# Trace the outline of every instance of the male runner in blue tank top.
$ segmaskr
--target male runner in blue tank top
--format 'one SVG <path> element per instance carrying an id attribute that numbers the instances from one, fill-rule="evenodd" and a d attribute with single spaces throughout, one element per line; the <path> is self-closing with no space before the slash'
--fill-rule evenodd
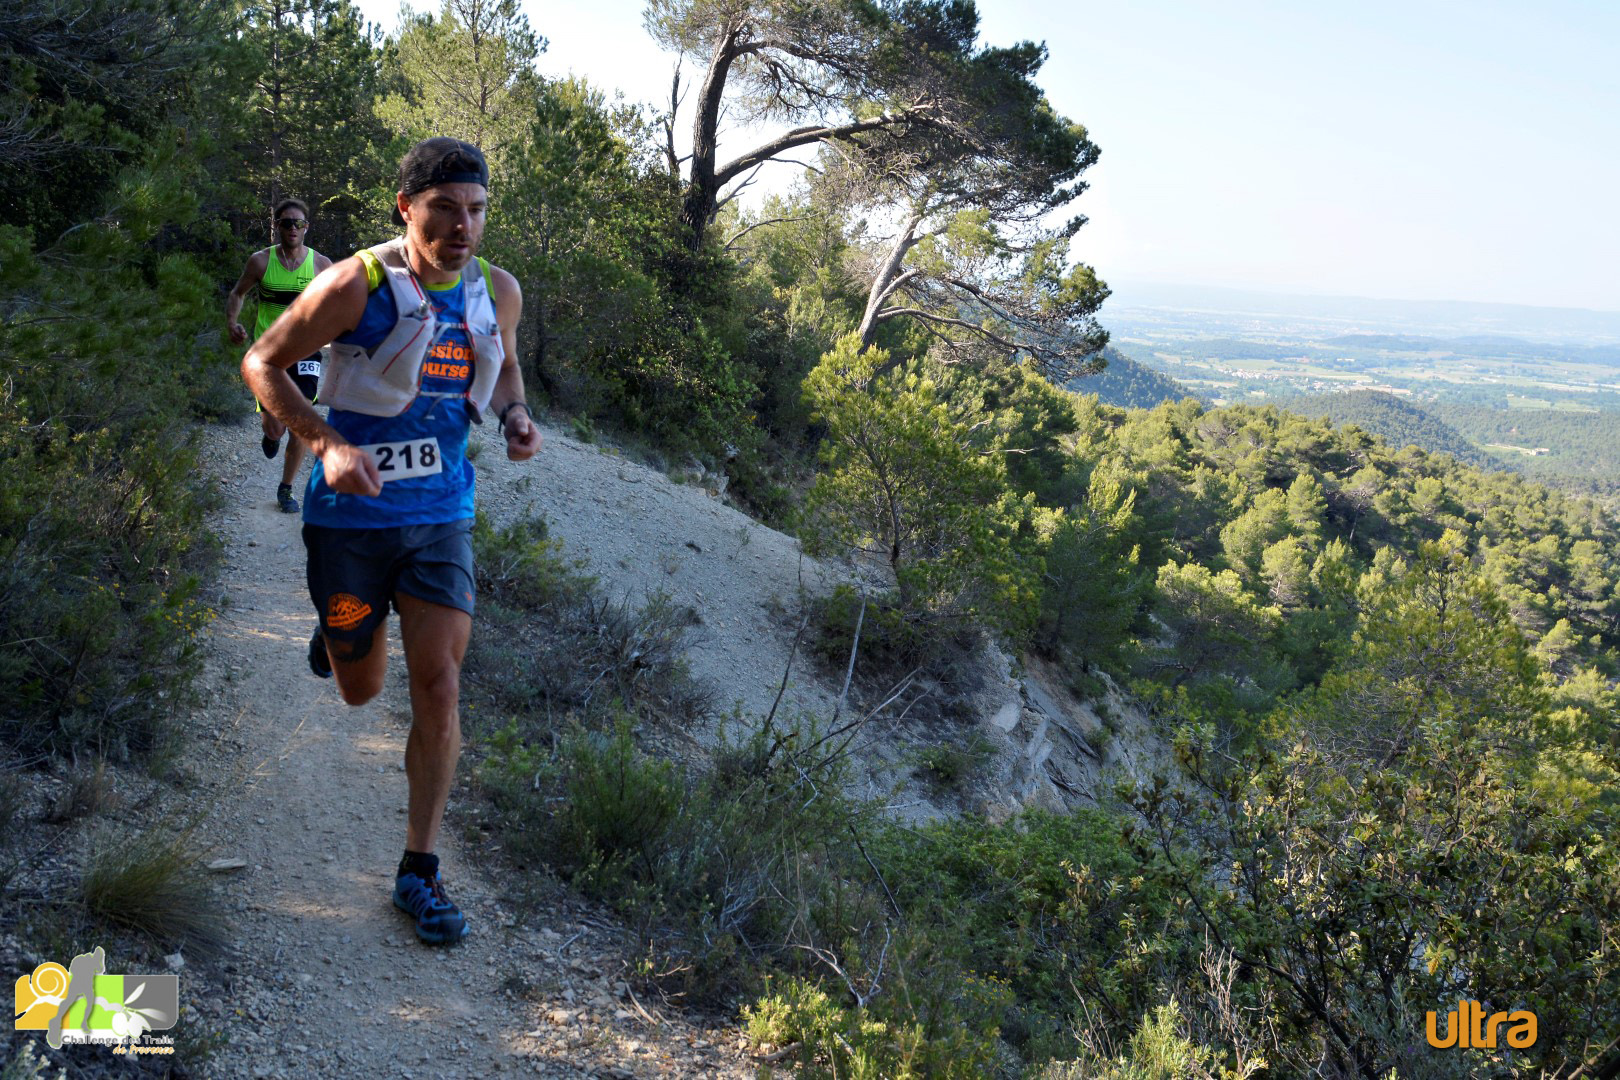
<path id="1" fill-rule="evenodd" d="M 487 210 L 488 169 L 478 148 L 441 136 L 415 145 L 402 160 L 394 220 L 406 228 L 401 240 L 346 259 L 315 280 L 243 357 L 243 377 L 264 406 L 306 442 L 315 457 L 304 508 L 309 583 L 319 620 L 308 654 L 316 675 L 336 675 L 343 700 L 363 705 L 381 692 L 386 666 L 386 616 L 390 602 L 399 613 L 414 716 L 405 755 L 409 794 L 405 852 L 396 879 L 394 903 L 414 917 L 420 939 L 434 944 L 460 940 L 467 922 L 441 885 L 435 846 L 459 753 L 459 672 L 471 629 L 474 585 L 470 538 L 475 470 L 465 454 L 470 421 L 479 421 L 482 400 L 499 416 L 510 460 L 527 460 L 540 448 L 540 433 L 529 417 L 515 349 L 522 297 L 514 277 L 476 257 Z M 334 344 L 321 396 L 332 404 L 325 422 L 305 400 L 286 371 L 328 341 Z M 479 356 L 496 360 L 488 369 L 480 373 Z"/>

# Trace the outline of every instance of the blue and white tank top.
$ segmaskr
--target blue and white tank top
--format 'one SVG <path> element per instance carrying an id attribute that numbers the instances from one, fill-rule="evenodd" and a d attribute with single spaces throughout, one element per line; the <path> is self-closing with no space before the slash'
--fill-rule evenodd
<path id="1" fill-rule="evenodd" d="M 450 522 L 474 517 L 475 470 L 466 455 L 470 420 L 463 396 L 472 383 L 474 358 L 465 323 L 464 288 L 460 277 L 453 284 L 423 287 L 436 315 L 435 338 L 425 362 L 420 395 L 401 416 L 379 417 L 332 408 L 326 420 L 341 436 L 354 445 L 369 447 L 385 483 L 379 496 L 365 496 L 337 493 L 326 484 L 321 462 L 315 461 L 306 494 L 304 520 L 313 525 L 348 528 L 374 528 Z M 380 277 L 373 275 L 372 291 L 358 326 L 336 340 L 373 350 L 395 326 L 397 312 L 391 289 L 377 287 Z"/>

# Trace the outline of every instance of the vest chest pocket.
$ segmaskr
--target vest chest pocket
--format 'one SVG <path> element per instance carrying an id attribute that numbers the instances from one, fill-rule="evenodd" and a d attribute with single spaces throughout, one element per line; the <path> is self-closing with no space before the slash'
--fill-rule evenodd
<path id="1" fill-rule="evenodd" d="M 386 483 L 391 481 L 438 474 L 443 468 L 439 445 L 435 437 L 400 442 L 369 444 L 358 447 L 371 455 L 377 466 L 381 481 Z"/>

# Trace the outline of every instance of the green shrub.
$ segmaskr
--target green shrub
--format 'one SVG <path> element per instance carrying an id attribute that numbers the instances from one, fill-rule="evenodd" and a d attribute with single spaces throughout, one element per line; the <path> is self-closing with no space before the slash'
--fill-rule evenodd
<path id="1" fill-rule="evenodd" d="M 1006 990 L 994 983 L 968 977 L 957 987 L 959 1002 L 946 1018 L 923 1007 L 923 1000 L 895 988 L 866 1005 L 843 1004 L 845 992 L 839 987 L 836 1001 L 822 982 L 792 976 L 771 981 L 766 992 L 741 1011 L 745 1033 L 754 1043 L 797 1049 L 786 1058 L 799 1066 L 798 1076 L 810 1078 L 860 1078 L 864 1080 L 910 1080 L 927 1077 L 977 1079 L 988 1074 L 997 1058 L 995 1017 L 1006 1004 Z"/>
<path id="2" fill-rule="evenodd" d="M 606 892 L 621 884 L 624 877 L 651 881 L 659 876 L 668 847 L 667 834 L 680 812 L 681 780 L 673 763 L 642 755 L 635 747 L 628 721 L 622 718 L 611 734 L 580 731 L 564 744 L 563 781 L 568 797 L 562 820 L 566 846 L 576 861 L 572 869 L 596 874 L 598 891 Z"/>
<path id="3" fill-rule="evenodd" d="M 581 561 L 564 558 L 561 543 L 548 537 L 544 520 L 519 522 L 498 531 L 480 515 L 473 537 L 481 598 L 478 616 L 481 628 L 471 642 L 464 671 L 471 700 L 485 694 L 502 713 L 524 717 L 527 735 L 551 730 L 559 719 L 570 714 L 606 724 L 620 708 L 629 708 L 639 716 L 689 724 L 713 712 L 711 691 L 691 677 L 682 658 L 684 636 L 695 614 L 659 592 L 640 605 L 603 595 Z"/>
<path id="4" fill-rule="evenodd" d="M 795 489 L 795 463 L 791 461 L 771 461 L 762 449 L 738 453 L 727 462 L 725 467 L 729 482 L 727 496 L 748 511 L 750 515 L 763 524 L 782 531 L 791 531 L 797 500 Z"/>
<path id="5" fill-rule="evenodd" d="M 797 1061 L 813 1075 L 984 1076 L 1005 1039 L 1030 1061 L 1075 1053 L 1066 1025 L 1079 993 L 1122 1039 L 1191 959 L 1178 903 L 1126 848 L 1118 823 L 1099 811 L 1065 816 L 1031 813 L 999 826 L 969 819 L 910 829 L 878 822 L 876 807 L 845 795 L 841 764 L 825 731 L 767 728 L 721 746 L 704 769 L 654 759 L 636 747 L 630 719 L 622 717 L 608 733 L 573 729 L 554 747 L 524 740 L 516 723 L 493 737 L 479 775 L 497 810 L 497 826 L 513 859 L 546 864 L 622 912 L 644 937 L 651 971 L 661 972 L 664 986 L 704 1000 L 754 988 L 746 1017 L 752 1038 L 781 1045 L 802 1041 Z"/>
<path id="6" fill-rule="evenodd" d="M 1086 742 L 1095 752 L 1100 759 L 1106 759 L 1109 749 L 1113 744 L 1116 737 L 1115 728 L 1104 723 L 1085 735 Z"/>
<path id="7" fill-rule="evenodd" d="M 810 730 L 794 734 L 768 729 L 721 748 L 713 768 L 699 769 L 653 759 L 635 746 L 630 719 L 620 716 L 609 734 L 575 727 L 552 749 L 524 740 L 516 723 L 494 736 L 479 775 L 497 810 L 497 824 L 509 852 L 520 859 L 541 861 L 624 913 L 656 952 L 681 971 L 682 988 L 704 996 L 750 981 L 751 965 L 772 954 L 788 951 L 806 911 L 823 904 L 822 890 L 838 890 L 848 854 L 848 829 L 864 821 L 867 810 L 843 796 L 840 767 Z M 841 868 L 824 878 L 827 866 Z"/>
<path id="8" fill-rule="evenodd" d="M 1080 810 L 1066 816 L 1032 811 L 1002 825 L 969 818 L 937 823 L 915 830 L 890 827 L 875 834 L 870 850 L 889 882 L 911 928 L 927 928 L 945 951 L 939 959 L 1005 981 L 1018 1003 L 1004 1018 L 1005 1037 L 1031 1060 L 1053 1055 L 1068 1047 L 1062 1030 L 1078 993 L 1114 1025 L 1131 1024 L 1157 997 L 1159 980 L 1187 962 L 1176 900 L 1134 858 L 1124 841 L 1118 821 L 1099 811 Z"/>
<path id="9" fill-rule="evenodd" d="M 1097 701 L 1101 705 L 1100 699 L 1107 693 L 1107 685 L 1101 677 L 1093 672 L 1080 670 L 1076 667 L 1066 666 L 1064 671 L 1068 688 L 1075 697 L 1082 701 Z"/>
<path id="10" fill-rule="evenodd" d="M 596 584 L 596 579 L 587 573 L 585 559 L 570 560 L 562 555 L 563 544 L 549 536 L 549 528 L 543 518 L 528 518 L 497 529 L 486 515 L 481 513 L 476 518 L 472 537 L 480 592 L 504 604 L 537 612 L 560 610 L 581 602 Z"/>
<path id="11" fill-rule="evenodd" d="M 810 650 L 827 671 L 843 676 L 859 631 L 855 676 L 858 684 L 888 686 L 914 668 L 930 668 L 954 651 L 966 646 L 971 627 L 908 618 L 893 593 L 863 596 L 849 585 L 840 585 L 830 594 L 812 604 L 812 625 L 816 633 L 810 640 Z"/>
<path id="12" fill-rule="evenodd" d="M 919 754 L 920 764 L 936 782 L 948 788 L 958 787 L 971 775 L 983 766 L 993 753 L 993 748 L 984 737 L 974 734 L 960 745 L 949 743 L 939 743 L 925 747 Z"/>
<path id="13" fill-rule="evenodd" d="M 198 583 L 218 551 L 203 522 L 210 498 L 198 468 L 190 422 L 235 374 L 218 344 L 216 299 L 211 278 L 185 256 L 154 257 L 115 225 L 97 222 L 50 253 L 57 265 L 47 272 L 24 230 L 0 225 L 0 462 L 6 481 L 0 488 L 0 691 L 11 713 L 0 737 L 18 749 L 124 758 L 161 749 L 170 736 L 168 720 L 185 705 L 199 661 L 196 639 L 210 612 L 197 598 Z M 94 276 L 64 271 L 84 259 L 96 263 Z"/>
<path id="14" fill-rule="evenodd" d="M 1173 1000 L 1143 1015 L 1139 1026 L 1131 1036 L 1124 1052 L 1117 1055 L 1107 1055 L 1093 1051 L 1073 1061 L 1049 1062 L 1032 1074 L 1032 1080 L 1243 1080 L 1267 1068 L 1263 1059 L 1250 1059 L 1241 1069 L 1229 1068 L 1217 1063 L 1217 1053 L 1186 1036 L 1179 1005 Z"/>
<path id="15" fill-rule="evenodd" d="M 561 857 L 556 842 L 556 815 L 562 804 L 556 781 L 557 757 L 551 747 L 525 741 L 515 720 L 488 735 L 484 755 L 477 767 L 477 779 L 484 793 L 490 798 L 496 817 L 494 824 L 507 855 L 521 869 L 535 863 L 553 864 Z"/>
<path id="16" fill-rule="evenodd" d="M 863 347 L 858 334 L 848 334 L 826 354 L 805 379 L 803 393 L 828 431 L 817 455 L 822 467 L 806 499 L 801 531 L 808 549 L 885 559 L 899 607 L 910 620 L 979 623 L 1016 637 L 1028 633 L 1039 605 L 1037 564 L 1020 535 L 1033 510 L 1032 500 L 1008 491 L 1000 446 L 978 442 L 978 418 L 960 404 L 943 400 L 925 364 L 891 367 L 887 351 Z"/>

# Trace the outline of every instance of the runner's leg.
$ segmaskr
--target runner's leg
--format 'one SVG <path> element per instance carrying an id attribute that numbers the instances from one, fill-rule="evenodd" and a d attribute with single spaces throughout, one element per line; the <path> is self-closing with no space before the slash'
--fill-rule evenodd
<path id="1" fill-rule="evenodd" d="M 409 676 L 413 722 L 407 741 L 405 760 L 409 791 L 406 850 L 433 853 L 460 751 L 459 704 L 459 673 L 472 628 L 470 614 L 399 592 L 396 597 Z"/>
<path id="2" fill-rule="evenodd" d="M 343 642 L 334 642 L 327 637 L 327 652 L 344 702 L 353 706 L 363 705 L 377 696 L 383 688 L 387 661 L 387 621 L 383 618 L 374 629 L 370 650 L 360 659 L 352 658 L 353 647 Z"/>
<path id="3" fill-rule="evenodd" d="M 288 440 L 284 455 L 284 463 L 282 475 L 282 483 L 286 485 L 292 485 L 297 476 L 304 457 L 304 444 L 296 435 L 289 434 Z"/>
<path id="4" fill-rule="evenodd" d="M 285 425 L 267 410 L 261 409 L 259 414 L 264 437 L 273 441 L 278 441 L 286 431 Z"/>
<path id="5" fill-rule="evenodd" d="M 304 445 L 300 439 L 289 431 L 283 465 L 281 487 L 278 491 L 278 502 L 282 511 L 290 513 L 297 512 L 298 504 L 291 493 L 304 457 Z M 299 373 L 293 375 L 294 381 L 306 399 L 314 403 L 318 396 L 318 375 Z"/>

